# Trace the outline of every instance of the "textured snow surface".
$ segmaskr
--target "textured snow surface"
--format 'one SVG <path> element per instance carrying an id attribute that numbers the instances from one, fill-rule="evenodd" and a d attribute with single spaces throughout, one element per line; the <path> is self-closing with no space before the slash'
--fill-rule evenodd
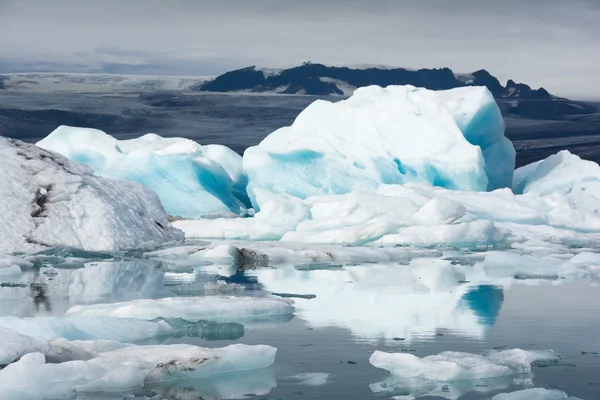
<path id="1" fill-rule="evenodd" d="M 185 232 L 187 238 L 239 240 L 276 240 L 299 243 L 388 246 L 396 245 L 474 247 L 483 245 L 512 246 L 537 245 L 544 243 L 548 246 L 559 243 L 584 245 L 596 242 L 600 239 L 600 166 L 564 151 L 536 165 L 517 170 L 518 187 L 523 187 L 522 194 L 514 194 L 509 188 L 486 192 L 451 190 L 424 184 L 380 185 L 370 192 L 355 192 L 338 195 L 320 195 L 301 199 L 285 194 L 276 194 L 260 189 L 254 191 L 262 207 L 253 218 L 220 218 L 208 220 L 194 220 L 176 221 L 173 225 Z"/>
<path id="2" fill-rule="evenodd" d="M 243 214 L 247 211 L 244 202 L 248 202 L 245 192 L 246 179 L 241 170 L 241 157 L 227 147 L 218 145 L 202 146 L 191 140 L 180 138 L 163 138 L 154 134 L 148 134 L 136 139 L 126 140 L 118 140 L 100 130 L 62 126 L 36 144 L 43 148 L 57 152 L 71 159 L 85 164 L 92 168 L 97 176 L 136 181 L 150 188 L 157 194 L 168 214 L 188 218 L 197 218 L 204 215 L 216 213 L 228 213 Z"/>
<path id="3" fill-rule="evenodd" d="M 292 314 L 294 310 L 292 301 L 284 299 L 274 298 L 209 296 L 205 297 L 184 297 L 156 299 L 146 299 L 134 300 L 126 302 L 75 306 L 69 309 L 65 315 L 69 316 L 92 317 L 101 316 L 123 318 L 133 318 L 149 320 L 157 318 L 182 318 L 190 321 L 205 319 L 217 320 L 238 319 L 248 319 L 280 315 Z"/>
<path id="4" fill-rule="evenodd" d="M 185 344 L 169 345 L 145 346 L 124 345 L 117 342 L 98 341 L 86 342 L 71 342 L 62 340 L 53 343 L 47 359 L 43 353 L 30 353 L 23 356 L 19 361 L 9 365 L 0 371 L 0 399 L 31 399 L 66 398 L 77 392 L 115 392 L 139 389 L 145 384 L 183 378 L 208 378 L 218 374 L 241 372 L 269 367 L 274 361 L 276 351 L 273 347 L 261 345 L 250 346 L 239 344 L 232 345 L 222 348 L 208 349 Z"/>
<path id="5" fill-rule="evenodd" d="M 155 194 L 150 190 L 137 183 L 105 179 L 93 176 L 89 168 L 59 155 L 19 141 L 0 137 L 0 216 L 2 223 L 0 230 L 0 253 L 9 253 L 17 251 L 35 251 L 49 246 L 66 245 L 89 250 L 122 250 L 153 246 L 182 239 L 182 233 L 168 226 L 168 217 Z"/>
<path id="6" fill-rule="evenodd" d="M 494 396 L 491 400 L 580 400 L 574 397 L 569 397 L 565 392 L 558 390 L 554 389 L 534 388 L 516 391 L 509 393 L 502 393 Z"/>
<path id="7" fill-rule="evenodd" d="M 273 132 L 257 146 L 246 149 L 243 160 L 243 167 L 249 178 L 248 193 L 255 207 L 263 207 L 256 190 L 287 194 L 303 199 L 311 196 L 375 190 L 379 184 L 398 184 L 412 182 L 422 182 L 451 189 L 476 190 L 510 186 L 514 167 L 514 150 L 509 142 L 504 146 L 504 125 L 497 106 L 485 89 L 477 88 L 439 93 L 410 86 L 390 86 L 386 88 L 371 86 L 358 89 L 349 99 L 335 103 L 317 100 L 300 113 L 292 125 Z M 495 171 L 490 180 L 486 174 L 486 162 L 481 148 L 468 142 L 484 145 L 489 161 L 488 170 Z"/>
<path id="8" fill-rule="evenodd" d="M 374 366 L 388 371 L 394 376 L 407 379 L 450 382 L 462 380 L 470 380 L 492 378 L 527 373 L 531 372 L 531 364 L 535 362 L 540 363 L 556 363 L 562 358 L 550 350 L 539 350 L 529 351 L 517 349 L 499 351 L 493 350 L 487 351 L 482 355 L 460 352 L 447 351 L 439 354 L 420 358 L 414 355 L 405 353 L 388 353 L 380 351 L 375 351 L 368 361 Z"/>

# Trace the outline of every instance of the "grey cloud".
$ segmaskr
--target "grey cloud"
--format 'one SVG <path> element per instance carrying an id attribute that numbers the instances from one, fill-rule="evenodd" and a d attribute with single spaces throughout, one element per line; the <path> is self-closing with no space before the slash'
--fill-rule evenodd
<path id="1" fill-rule="evenodd" d="M 259 0 L 255 1 L 139 0 L 106 0 L 102 1 L 46 0 L 12 1 L 0 0 L 0 52 L 5 63 L 41 63 L 92 71 L 128 71 L 133 73 L 210 74 L 253 64 L 275 67 L 293 65 L 307 60 L 336 64 L 368 63 L 394 65 L 412 68 L 449 66 L 458 72 L 486 68 L 503 80 L 510 78 L 546 88 L 558 94 L 591 96 L 600 81 L 600 41 L 600 2 L 596 0 L 383 0 L 375 1 L 343 0 Z"/>

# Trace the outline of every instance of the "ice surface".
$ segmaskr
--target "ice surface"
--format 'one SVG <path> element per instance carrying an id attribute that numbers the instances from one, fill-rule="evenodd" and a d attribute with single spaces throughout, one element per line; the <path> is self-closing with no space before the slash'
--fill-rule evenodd
<path id="1" fill-rule="evenodd" d="M 580 400 L 576 398 L 568 396 L 565 392 L 558 390 L 554 389 L 534 388 L 516 391 L 509 393 L 502 393 L 494 396 L 491 400 Z"/>
<path id="2" fill-rule="evenodd" d="M 126 302 L 75 306 L 69 309 L 66 316 L 95 317 L 101 316 L 123 318 L 133 318 L 149 320 L 160 318 L 182 318 L 190 321 L 199 320 L 240 320 L 292 314 L 294 310 L 293 302 L 289 300 L 276 298 L 234 297 L 219 296 L 209 296 L 205 297 L 178 297 L 158 299 L 143 299 Z"/>
<path id="3" fill-rule="evenodd" d="M 530 194 L 516 195 L 507 189 L 485 192 L 456 191 L 420 184 L 380 185 L 375 193 L 354 192 L 341 195 L 315 196 L 302 200 L 280 195 L 269 196 L 258 190 L 265 207 L 252 218 L 225 218 L 212 220 L 178 221 L 173 226 L 183 230 L 188 238 L 240 240 L 274 240 L 325 244 L 364 245 L 404 245 L 425 246 L 440 245 L 471 248 L 482 245 L 512 246 L 528 242 L 544 242 L 549 245 L 559 243 L 585 245 L 600 240 L 600 223 L 599 202 L 593 191 L 583 190 L 566 194 L 557 193 L 546 196 Z"/>
<path id="4" fill-rule="evenodd" d="M 69 160 L 59 155 L 19 141 L 0 137 L 0 217 L 3 222 L 0 232 L 0 253 L 11 253 L 17 251 L 34 251 L 50 246 L 66 245 L 91 250 L 122 250 L 152 246 L 182 239 L 182 233 L 169 227 L 168 217 L 155 194 L 150 190 L 137 183 L 105 179 L 93 176 L 89 168 Z"/>
<path id="5" fill-rule="evenodd" d="M 481 355 L 450 351 L 422 358 L 406 353 L 390 353 L 375 351 L 369 360 L 373 366 L 387 370 L 394 376 L 417 381 L 439 381 L 450 382 L 464 380 L 484 379 L 521 374 L 530 372 L 532 363 L 556 363 L 561 358 L 551 350 L 542 350 L 528 351 L 519 349 L 501 350 L 503 351 L 490 350 Z"/>
<path id="6" fill-rule="evenodd" d="M 50 349 L 50 344 L 44 340 L 32 338 L 22 334 L 14 330 L 5 328 L 0 326 L 0 366 L 3 365 L 9 364 L 18 359 L 25 354 L 34 352 L 47 353 Z"/>
<path id="7" fill-rule="evenodd" d="M 57 344 L 59 348 L 57 354 L 64 359 L 72 360 L 58 363 L 49 363 L 42 353 L 29 353 L 22 357 L 20 361 L 9 365 L 0 371 L 0 385 L 3 389 L 0 398 L 13 399 L 28 399 L 65 398 L 75 393 L 108 392 L 121 392 L 140 388 L 146 384 L 181 378 L 209 378 L 217 374 L 240 372 L 269 367 L 274 362 L 276 348 L 262 345 L 250 346 L 238 344 L 222 348 L 210 349 L 183 344 L 155 346 L 120 346 L 115 343 L 102 342 L 98 343 L 68 342 L 63 341 Z"/>
<path id="8" fill-rule="evenodd" d="M 140 321 L 136 319 L 95 316 L 91 317 L 49 317 L 23 318 L 3 316 L 0 319 L 0 327 L 9 328 L 22 334 L 47 340 L 52 340 L 63 338 L 70 340 L 80 340 L 101 339 L 125 342 L 134 342 L 156 337 L 170 335 L 175 332 L 173 328 L 165 322 Z"/>
<path id="9" fill-rule="evenodd" d="M 247 196 L 245 193 L 246 177 L 241 168 L 241 157 L 227 147 L 218 145 L 202 146 L 191 140 L 180 138 L 163 138 L 154 134 L 148 134 L 138 138 L 120 141 L 101 131 L 93 129 L 61 126 L 36 145 L 57 152 L 71 159 L 88 165 L 94 170 L 95 174 L 104 177 L 137 181 L 150 188 L 156 193 L 169 214 L 187 218 L 196 218 L 208 214 L 230 212 L 243 215 L 246 211 Z"/>
<path id="10" fill-rule="evenodd" d="M 391 184 L 422 182 L 451 189 L 476 190 L 510 186 L 514 167 L 514 148 L 503 136 L 504 126 L 495 102 L 484 88 L 468 88 L 442 93 L 406 86 L 390 86 L 386 88 L 371 86 L 358 89 L 349 99 L 335 103 L 317 100 L 300 113 L 292 125 L 273 132 L 257 146 L 247 149 L 243 158 L 243 167 L 249 178 L 248 193 L 255 207 L 263 207 L 256 191 L 261 189 L 277 193 L 284 193 L 303 199 L 314 195 L 341 194 L 356 191 L 374 191 L 380 183 Z M 483 146 L 488 161 L 487 168 L 482 150 L 479 145 Z"/>
<path id="11" fill-rule="evenodd" d="M 485 169 L 488 179 L 488 191 L 512 186 L 516 155 L 513 145 L 504 135 L 505 125 L 500 111 L 491 93 L 484 87 L 466 87 L 435 92 L 451 113 L 463 135 L 468 142 L 481 148 L 485 162 Z"/>

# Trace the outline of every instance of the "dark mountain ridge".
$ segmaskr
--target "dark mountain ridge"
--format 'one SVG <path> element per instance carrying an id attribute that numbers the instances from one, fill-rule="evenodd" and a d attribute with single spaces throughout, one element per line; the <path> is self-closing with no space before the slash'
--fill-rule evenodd
<path id="1" fill-rule="evenodd" d="M 345 67 L 328 66 L 321 64 L 308 62 L 296 67 L 274 71 L 262 70 L 252 66 L 224 73 L 214 79 L 191 87 L 194 91 L 221 92 L 267 92 L 285 94 L 297 94 L 323 96 L 334 95 L 347 95 L 356 88 L 372 85 L 386 86 L 391 85 L 410 85 L 435 90 L 442 90 L 468 86 L 486 86 L 494 96 L 504 113 L 527 118 L 555 120 L 571 115 L 589 114 L 597 112 L 596 108 L 586 103 L 572 101 L 551 95 L 545 88 L 533 89 L 528 85 L 509 80 L 504 87 L 498 79 L 484 69 L 468 74 L 457 74 L 448 68 L 411 70 L 402 68 L 386 68 L 372 67 L 361 69 Z"/>

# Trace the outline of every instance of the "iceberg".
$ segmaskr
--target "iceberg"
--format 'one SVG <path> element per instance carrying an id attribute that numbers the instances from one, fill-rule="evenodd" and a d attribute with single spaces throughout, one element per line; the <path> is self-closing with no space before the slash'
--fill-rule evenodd
<path id="1" fill-rule="evenodd" d="M 204 215 L 219 213 L 245 214 L 248 201 L 245 188 L 247 179 L 241 168 L 242 161 L 240 156 L 225 146 L 215 145 L 202 146 L 192 140 L 181 138 L 163 138 L 154 134 L 148 134 L 136 139 L 118 140 L 100 130 L 61 126 L 37 143 L 39 147 L 59 153 L 64 156 L 87 165 L 94 170 L 96 175 L 109 178 L 136 181 L 152 189 L 158 196 L 167 212 L 171 215 L 187 218 L 198 218 Z"/>
<path id="2" fill-rule="evenodd" d="M 159 318 L 181 318 L 189 321 L 206 320 L 242 320 L 294 314 L 293 302 L 287 299 L 271 298 L 223 296 L 208 296 L 206 297 L 179 297 L 156 299 L 142 299 L 125 302 L 74 306 L 67 310 L 66 315 L 72 317 L 100 317 L 133 318 L 147 320 Z"/>
<path id="3" fill-rule="evenodd" d="M 551 350 L 541 350 L 529 351 L 517 349 L 499 351 L 493 350 L 487 351 L 482 355 L 460 352 L 454 352 L 450 351 L 421 358 L 407 353 L 388 353 L 380 351 L 375 351 L 368 361 L 375 367 L 389 371 L 393 376 L 415 381 L 454 382 L 452 381 L 483 379 L 530 373 L 532 363 L 540 363 L 549 364 L 557 362 L 562 358 Z"/>
<path id="4" fill-rule="evenodd" d="M 504 136 L 504 124 L 499 110 L 490 93 L 484 88 L 464 88 L 441 92 L 437 92 L 410 86 L 389 86 L 385 88 L 371 86 L 356 90 L 350 99 L 334 103 L 318 99 L 299 114 L 292 125 L 273 132 L 257 146 L 248 148 L 243 156 L 243 168 L 248 176 L 248 194 L 255 208 L 263 207 L 256 192 L 262 190 L 291 195 L 303 199 L 317 195 L 340 194 L 358 191 L 373 191 L 381 184 L 398 184 L 419 182 L 454 189 L 479 191 L 511 186 L 514 167 L 515 152 L 511 143 Z"/>
<path id="5" fill-rule="evenodd" d="M 275 348 L 263 345 L 252 346 L 237 344 L 221 348 L 209 349 L 190 345 L 122 346 L 115 342 L 107 343 L 59 342 L 57 354 L 65 361 L 58 363 L 50 363 L 42 353 L 27 353 L 19 361 L 9 365 L 0 371 L 0 385 L 3 389 L 0 398 L 5 399 L 25 399 L 66 398 L 76 393 L 123 392 L 141 388 L 145 385 L 175 379 L 206 379 L 220 374 L 241 372 L 266 368 L 273 364 L 276 352 Z"/>
<path id="6" fill-rule="evenodd" d="M 26 354 L 35 352 L 38 353 L 47 353 L 51 347 L 48 342 L 40 339 L 36 339 L 22 334 L 14 330 L 5 328 L 0 326 L 0 335 L 1 339 L 0 344 L 0 366 L 9 364 Z"/>
<path id="7" fill-rule="evenodd" d="M 182 240 L 183 236 L 181 232 L 168 226 L 168 217 L 154 192 L 137 183 L 112 180 L 93 176 L 91 169 L 54 153 L 20 141 L 0 137 L 0 217 L 3 223 L 0 233 L 0 253 L 26 252 L 37 251 L 48 247 L 64 245 L 90 250 L 103 251 L 115 251 L 154 246 Z"/>

